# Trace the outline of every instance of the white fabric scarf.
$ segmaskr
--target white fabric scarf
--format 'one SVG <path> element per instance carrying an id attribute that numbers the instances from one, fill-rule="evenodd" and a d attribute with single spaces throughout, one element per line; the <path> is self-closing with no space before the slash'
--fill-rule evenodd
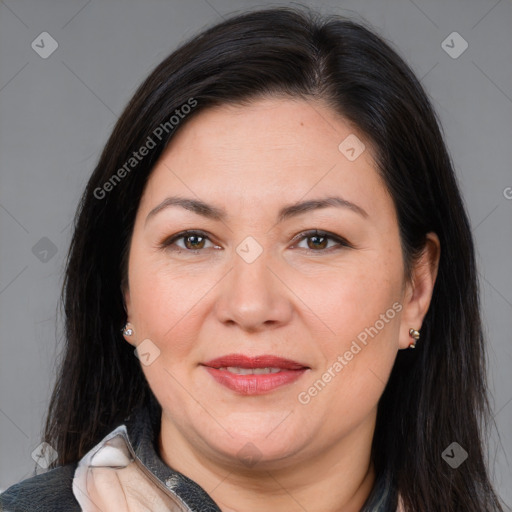
<path id="1" fill-rule="evenodd" d="M 72 486 L 73 492 L 83 512 L 190 512 L 189 509 L 178 504 L 176 498 L 171 496 L 149 479 L 132 457 L 124 437 L 119 433 L 126 428 L 122 426 L 116 429 L 84 456 L 80 461 L 75 472 Z"/>

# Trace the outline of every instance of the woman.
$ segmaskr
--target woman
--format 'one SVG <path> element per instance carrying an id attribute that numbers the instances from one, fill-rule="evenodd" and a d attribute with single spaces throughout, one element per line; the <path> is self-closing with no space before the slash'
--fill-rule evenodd
<path id="1" fill-rule="evenodd" d="M 362 25 L 334 16 L 322 19 L 309 11 L 277 8 L 235 16 L 203 32 L 164 60 L 141 86 L 121 116 L 88 183 L 76 219 L 64 284 L 67 348 L 49 411 L 44 440 L 59 454 L 50 471 L 10 487 L 0 498 L 4 510 L 144 510 L 481 511 L 502 510 L 490 483 L 483 455 L 480 420 L 489 418 L 474 249 L 469 224 L 444 142 L 427 96 L 409 68 L 383 40 Z"/>

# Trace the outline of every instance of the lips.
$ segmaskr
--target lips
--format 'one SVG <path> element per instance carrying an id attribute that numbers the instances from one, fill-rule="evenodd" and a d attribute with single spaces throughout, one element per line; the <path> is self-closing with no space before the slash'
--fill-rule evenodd
<path id="1" fill-rule="evenodd" d="M 213 368 L 237 367 L 246 369 L 265 368 L 278 368 L 284 370 L 299 370 L 308 367 L 296 361 L 269 355 L 265 355 L 250 357 L 240 354 L 230 354 L 204 363 L 204 365 Z"/>
<path id="2" fill-rule="evenodd" d="M 242 395 L 257 395 L 269 392 L 275 389 L 296 381 L 310 368 L 296 361 L 269 355 L 250 357 L 239 354 L 231 354 L 207 362 L 202 364 L 210 375 L 220 384 Z"/>

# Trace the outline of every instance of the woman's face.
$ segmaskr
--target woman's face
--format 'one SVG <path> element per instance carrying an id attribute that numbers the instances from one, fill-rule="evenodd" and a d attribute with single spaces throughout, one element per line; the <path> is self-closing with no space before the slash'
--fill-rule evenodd
<path id="1" fill-rule="evenodd" d="M 409 327 L 419 329 L 430 299 L 432 275 L 425 272 L 415 294 L 405 280 L 397 220 L 392 200 L 378 174 L 369 147 L 362 136 L 324 105 L 303 100 L 263 99 L 244 107 L 224 106 L 202 112 L 179 130 L 150 176 L 137 213 L 129 255 L 129 288 L 126 293 L 128 317 L 136 332 L 127 340 L 138 346 L 144 374 L 163 409 L 162 431 L 204 458 L 225 463 L 256 461 L 270 468 L 312 458 L 349 442 L 353 445 L 372 437 L 377 404 L 387 381 L 398 350 L 409 346 Z"/>

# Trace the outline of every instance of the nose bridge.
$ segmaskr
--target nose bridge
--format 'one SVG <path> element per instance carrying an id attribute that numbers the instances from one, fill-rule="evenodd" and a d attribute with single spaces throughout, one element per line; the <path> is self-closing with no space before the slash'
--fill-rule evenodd
<path id="1" fill-rule="evenodd" d="M 236 246 L 233 264 L 234 278 L 235 283 L 240 283 L 243 287 L 254 287 L 256 293 L 269 292 L 271 285 L 269 277 L 269 266 L 272 266 L 272 251 L 268 243 L 262 240 L 262 235 L 259 242 L 254 236 L 248 236 Z"/>
<path id="2" fill-rule="evenodd" d="M 264 246 L 254 236 L 248 236 L 238 244 L 233 255 L 233 267 L 218 299 L 217 310 L 221 320 L 234 322 L 247 329 L 255 329 L 269 323 L 281 323 L 287 320 L 291 311 L 291 305 L 285 287 L 275 275 L 277 265 L 273 257 L 274 252 L 268 246 Z"/>
<path id="3" fill-rule="evenodd" d="M 275 277 L 271 273 L 269 269 L 272 265 L 272 251 L 267 245 L 263 246 L 257 239 L 252 236 L 248 236 L 236 247 L 234 261 L 232 291 L 232 295 L 238 302 L 238 306 L 247 312 L 260 310 L 263 311 L 267 305 L 275 300 L 273 296 L 276 292 L 275 285 L 272 281 Z"/>

